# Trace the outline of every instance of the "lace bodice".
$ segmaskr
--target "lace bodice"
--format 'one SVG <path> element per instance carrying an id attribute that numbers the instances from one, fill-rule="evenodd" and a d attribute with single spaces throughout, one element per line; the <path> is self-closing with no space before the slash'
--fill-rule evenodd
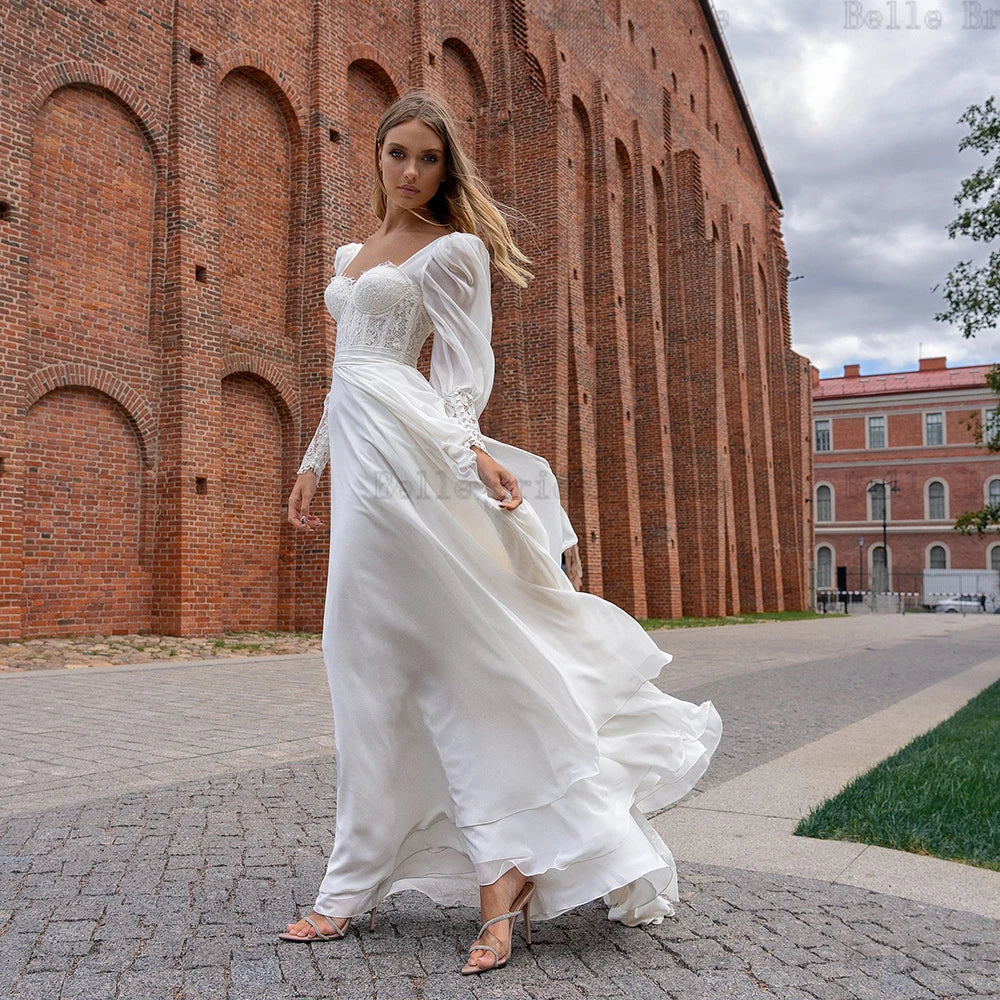
<path id="1" fill-rule="evenodd" d="M 343 275 L 335 275 L 330 282 L 324 296 L 328 310 L 337 321 L 335 360 L 358 348 L 381 354 L 392 360 L 415 366 L 424 342 L 433 329 L 432 321 L 424 307 L 419 288 L 407 274 L 389 260 L 369 268 L 356 279 Z"/>
<path id="2" fill-rule="evenodd" d="M 356 358 L 378 362 L 379 358 L 416 367 L 423 344 L 434 329 L 434 321 L 425 306 L 420 285 L 401 267 L 390 261 L 384 261 L 367 269 L 356 278 L 336 273 L 325 290 L 324 299 L 328 310 L 338 323 L 334 362 Z M 460 422 L 465 430 L 467 446 L 484 447 L 473 394 L 468 388 L 460 387 L 451 392 L 442 394 L 446 413 Z M 319 478 L 329 459 L 329 447 L 327 413 L 328 393 L 320 423 L 299 468 L 299 473 L 312 469 Z"/>

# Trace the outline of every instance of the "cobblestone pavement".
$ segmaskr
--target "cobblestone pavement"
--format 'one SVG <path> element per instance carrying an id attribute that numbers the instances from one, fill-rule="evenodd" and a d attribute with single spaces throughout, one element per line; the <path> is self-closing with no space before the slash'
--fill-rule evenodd
<path id="1" fill-rule="evenodd" d="M 509 966 L 472 982 L 456 974 L 478 925 L 475 910 L 439 907 L 414 892 L 391 897 L 382 904 L 374 933 L 364 920 L 343 942 L 282 946 L 273 936 L 293 914 L 311 906 L 333 836 L 335 764 L 329 751 L 307 746 L 310 739 L 329 739 L 329 701 L 315 656 L 278 661 L 43 673 L 2 678 L 4 772 L 33 745 L 51 753 L 90 738 L 93 752 L 68 778 L 84 785 L 102 745 L 113 749 L 125 782 L 110 789 L 111 770 L 61 804 L 47 807 L 44 782 L 22 781 L 20 804 L 10 799 L 0 823 L 0 995 L 43 1000 L 272 1000 L 491 998 L 657 997 L 678 1000 L 805 1000 L 999 997 L 1000 959 L 996 920 L 825 882 L 687 864 L 679 865 L 682 897 L 676 918 L 646 929 L 608 923 L 604 906 L 595 903 L 534 926 L 532 949 L 518 940 Z M 747 769 L 771 752 L 753 736 L 769 699 L 786 706 L 784 743 L 816 739 L 814 718 L 838 701 L 838 716 L 864 717 L 882 702 L 939 679 L 995 647 L 996 630 L 968 624 L 933 634 L 901 631 L 878 659 L 864 660 L 865 637 L 837 658 L 812 656 L 793 630 L 797 653 L 746 663 L 711 695 L 725 695 L 736 750 L 725 766 L 730 773 Z M 170 735 L 176 771 L 148 775 Z M 678 670 L 675 690 L 693 690 L 695 677 Z M 869 696 L 849 697 L 856 685 L 867 685 Z M 795 654 L 804 680 L 792 684 Z M 6 720 L 19 720 L 13 737 Z"/>

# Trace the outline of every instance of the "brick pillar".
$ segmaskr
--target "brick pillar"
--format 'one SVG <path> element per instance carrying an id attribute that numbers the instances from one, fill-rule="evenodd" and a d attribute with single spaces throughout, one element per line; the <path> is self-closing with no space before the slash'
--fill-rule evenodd
<path id="1" fill-rule="evenodd" d="M 664 252 L 665 227 L 659 215 L 662 210 L 662 188 L 647 199 L 646 171 L 638 123 L 633 122 L 632 146 L 635 151 L 635 227 L 636 235 L 633 340 L 636 348 L 633 363 L 635 402 L 635 429 L 647 613 L 651 617 L 676 618 L 681 612 L 669 412 L 663 315 L 660 298 L 662 285 L 651 278 L 662 273 L 661 262 Z M 664 139 L 669 150 L 669 134 Z"/>
<path id="2" fill-rule="evenodd" d="M 610 200 L 596 200 L 594 234 L 595 273 L 596 421 L 599 462 L 598 478 L 604 585 L 604 596 L 637 617 L 646 616 L 646 606 L 635 435 L 632 415 L 634 408 L 628 337 L 628 318 L 623 307 L 626 293 L 621 257 L 622 250 L 611 237 Z M 602 85 L 597 84 L 594 91 L 595 191 L 610 195 L 609 157 L 613 156 L 613 138 L 609 133 Z M 634 190 L 620 192 L 622 198 L 634 198 Z"/>
<path id="3" fill-rule="evenodd" d="M 782 610 L 783 601 L 777 504 L 774 477 L 773 429 L 771 422 L 769 355 L 763 319 L 763 302 L 757 276 L 757 259 L 751 226 L 747 222 L 742 229 L 742 251 L 741 288 L 744 348 L 748 384 L 754 389 L 748 396 L 750 426 L 755 430 L 750 436 L 755 487 L 756 513 L 761 580 L 761 611 Z"/>
<path id="4" fill-rule="evenodd" d="M 523 367 L 522 290 L 504 277 L 493 281 L 493 343 L 496 360 L 496 370 L 492 400 L 487 406 L 485 430 L 491 435 L 514 444 L 528 439 L 529 430 L 527 390 Z M 520 207 L 515 144 L 515 106 L 522 98 L 515 97 L 514 64 L 524 56 L 516 46 L 511 20 L 517 13 L 518 4 L 497 4 L 492 5 L 492 114 L 486 125 L 485 145 L 491 152 L 488 169 L 483 172 L 496 199 L 503 204 Z M 515 224 L 510 228 L 516 242 L 523 243 L 526 237 Z"/>
<path id="5" fill-rule="evenodd" d="M 596 425 L 596 363 L 594 341 L 596 336 L 595 281 L 595 208 L 594 169 L 595 147 L 591 120 L 580 101 L 566 120 L 567 128 L 572 128 L 572 140 L 565 145 L 572 151 L 573 171 L 564 173 L 565 184 L 560 201 L 561 210 L 570 216 L 566 226 L 567 242 L 571 249 L 562 255 L 567 280 L 566 309 L 569 340 L 567 382 L 569 434 L 568 447 L 568 512 L 578 537 L 583 570 L 583 589 L 600 597 L 604 592 L 601 546 Z"/>
<path id="6" fill-rule="evenodd" d="M 672 311 L 677 325 L 671 330 L 669 372 L 672 402 L 683 398 L 686 407 L 671 406 L 674 449 L 674 465 L 684 614 L 691 615 L 723 614 L 727 606 L 726 585 L 727 540 L 724 507 L 728 476 L 723 464 L 724 404 L 720 383 L 722 367 L 720 326 L 717 315 L 718 291 L 717 247 L 706 239 L 700 166 L 697 154 L 689 149 L 675 155 L 675 177 L 678 212 L 680 315 Z"/>
<path id="7" fill-rule="evenodd" d="M 7 206 L 0 221 L 0 271 L 3 275 L 0 291 L 0 341 L 4 345 L 0 355 L 0 637 L 15 637 L 21 634 L 22 616 L 23 497 L 25 472 L 23 458 L 26 410 L 23 396 L 28 373 L 26 332 L 28 328 L 28 273 L 31 122 L 35 119 L 30 106 L 32 64 L 26 60 L 21 35 L 10 23 L 0 42 L 0 88 L 3 92 L 5 112 L 0 117 L 0 200 Z"/>
<path id="8" fill-rule="evenodd" d="M 732 244 L 731 215 L 729 205 L 722 205 L 721 233 L 722 261 L 723 354 L 725 369 L 724 387 L 731 477 L 732 510 L 737 557 L 734 567 L 740 610 L 749 612 L 762 610 L 760 558 L 758 540 L 757 509 L 752 446 L 752 439 L 745 342 L 741 325 L 743 317 L 737 298 L 740 278 L 737 274 L 736 251 Z"/>
<path id="9" fill-rule="evenodd" d="M 566 162 L 565 127 L 558 99 L 558 65 L 550 58 L 549 83 L 555 90 L 546 97 L 533 82 L 524 50 L 516 47 L 512 50 L 511 68 L 514 106 L 512 115 L 519 209 L 531 218 L 532 227 L 524 233 L 521 248 L 534 260 L 530 267 L 535 276 L 521 295 L 520 327 L 523 346 L 522 369 L 527 401 L 527 435 L 517 443 L 547 458 L 563 492 L 567 489 L 567 446 L 568 418 L 566 391 L 568 380 L 568 305 L 560 292 L 567 266 L 573 267 L 566 259 L 565 223 L 560 208 L 567 173 L 557 166 Z M 557 56 L 550 38 L 550 56 Z"/>
<path id="10" fill-rule="evenodd" d="M 164 305 L 162 391 L 159 432 L 158 520 L 154 591 L 153 628 L 159 632 L 190 635 L 209 634 L 222 628 L 217 592 L 220 576 L 221 463 L 219 447 L 220 405 L 220 281 L 218 245 L 215 108 L 217 101 L 215 64 L 208 57 L 199 65 L 190 59 L 190 46 L 201 48 L 200 39 L 212 37 L 211 26 L 199 24 L 200 9 L 178 5 L 172 51 L 167 193 L 166 268 Z"/>
<path id="11" fill-rule="evenodd" d="M 324 304 L 323 292 L 333 272 L 337 247 L 358 238 L 350 229 L 351 214 L 345 207 L 357 202 L 357 192 L 368 180 L 353 176 L 346 138 L 349 131 L 346 72 L 345 39 L 340 28 L 342 15 L 335 4 L 314 4 L 312 10 L 309 104 L 304 138 L 304 154 L 307 167 L 304 244 L 308 247 L 303 274 L 304 303 L 298 367 L 299 397 L 298 430 L 287 491 L 291 489 L 296 470 L 321 418 L 324 399 L 331 386 L 336 324 Z M 334 470 L 326 468 L 310 510 L 324 522 L 324 529 L 315 533 L 295 533 L 295 588 L 294 627 L 299 630 L 319 630 L 323 622 L 329 547 L 330 480 Z"/>
<path id="12" fill-rule="evenodd" d="M 779 261 L 769 238 L 764 260 L 764 270 L 767 281 L 767 293 L 762 312 L 764 323 L 763 335 L 767 343 L 772 427 L 782 429 L 774 437 L 774 468 L 782 578 L 781 610 L 795 608 L 799 574 L 802 508 L 804 500 L 795 459 L 799 413 L 794 393 L 794 372 L 789 372 L 788 353 L 783 329 L 779 285 Z"/>

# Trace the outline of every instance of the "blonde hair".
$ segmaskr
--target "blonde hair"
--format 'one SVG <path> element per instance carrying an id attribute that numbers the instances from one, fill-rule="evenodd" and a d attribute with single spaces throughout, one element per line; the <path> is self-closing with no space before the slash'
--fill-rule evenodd
<path id="1" fill-rule="evenodd" d="M 520 287 L 525 287 L 534 274 L 519 264 L 532 262 L 515 244 L 502 209 L 512 216 L 520 214 L 496 202 L 475 164 L 465 153 L 459 141 L 456 121 L 442 99 L 431 91 L 421 88 L 408 91 L 389 106 L 383 115 L 376 130 L 374 149 L 375 182 L 370 203 L 376 218 L 383 221 L 387 207 L 387 194 L 381 178 L 380 154 L 387 132 L 395 126 L 419 119 L 435 132 L 443 144 L 445 155 L 445 175 L 435 194 L 425 206 L 439 223 L 446 224 L 459 231 L 473 233 L 482 239 L 496 268 Z"/>

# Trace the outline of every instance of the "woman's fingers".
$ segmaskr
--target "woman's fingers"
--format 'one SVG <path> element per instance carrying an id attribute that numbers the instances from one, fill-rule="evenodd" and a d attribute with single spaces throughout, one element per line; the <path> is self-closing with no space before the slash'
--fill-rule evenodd
<path id="1" fill-rule="evenodd" d="M 522 498 L 516 478 L 509 472 L 501 467 L 499 470 L 499 479 L 501 489 L 504 495 L 501 501 L 500 506 L 510 510 L 514 509 L 522 503 Z"/>
<path id="2" fill-rule="evenodd" d="M 299 530 L 312 530 L 319 526 L 321 522 L 319 518 L 309 513 L 309 504 L 312 496 L 308 496 L 298 483 L 293 489 L 288 502 L 288 520 Z"/>

